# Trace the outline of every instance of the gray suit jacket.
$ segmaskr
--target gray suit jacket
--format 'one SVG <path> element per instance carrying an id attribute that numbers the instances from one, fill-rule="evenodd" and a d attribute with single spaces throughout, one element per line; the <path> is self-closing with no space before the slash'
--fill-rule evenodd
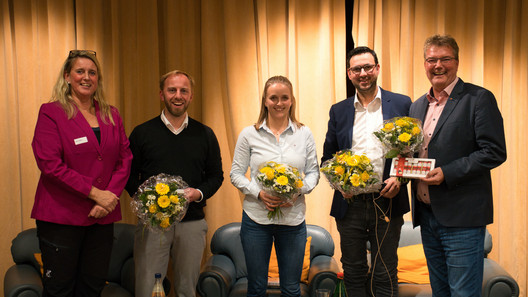
<path id="1" fill-rule="evenodd" d="M 449 227 L 469 227 L 484 226 L 493 222 L 493 211 L 492 188 L 490 170 L 502 164 L 506 159 L 506 148 L 502 116 L 499 111 L 495 97 L 491 92 L 483 88 L 472 84 L 464 83 L 460 78 L 448 99 L 432 136 L 428 149 L 428 157 L 436 159 L 436 167 L 441 167 L 445 178 L 444 182 L 437 186 L 429 186 L 432 211 L 439 222 L 443 225 Z M 425 95 L 412 104 L 409 115 L 424 121 L 429 103 Z M 415 226 L 421 224 L 415 214 L 416 191 L 413 183 L 412 194 L 413 222 Z"/>

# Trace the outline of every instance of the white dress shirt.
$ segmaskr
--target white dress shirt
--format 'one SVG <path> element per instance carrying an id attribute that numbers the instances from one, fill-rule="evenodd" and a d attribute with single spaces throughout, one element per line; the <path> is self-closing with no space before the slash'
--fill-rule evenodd
<path id="1" fill-rule="evenodd" d="M 380 142 L 372 133 L 382 128 L 383 123 L 383 119 L 381 99 L 381 91 L 379 87 L 374 100 L 369 103 L 366 108 L 362 104 L 358 99 L 357 93 L 354 98 L 355 114 L 353 129 L 352 150 L 354 153 L 359 155 L 364 154 L 370 159 L 375 172 L 378 176 L 379 181 L 383 181 L 383 174 L 385 162 L 384 151 Z"/>
<path id="2" fill-rule="evenodd" d="M 162 121 L 166 126 L 173 134 L 177 135 L 183 131 L 188 125 L 189 119 L 188 115 L 186 112 L 185 118 L 181 126 L 177 129 L 174 127 L 166 117 L 164 113 L 165 109 L 164 111 L 163 109 L 160 116 Z"/>
<path id="3" fill-rule="evenodd" d="M 280 136 L 278 142 L 264 120 L 264 122 L 257 131 L 254 126 L 249 126 L 243 129 L 239 136 L 235 149 L 230 175 L 232 184 L 245 194 L 243 209 L 252 220 L 259 224 L 277 224 L 294 226 L 298 225 L 304 221 L 306 208 L 305 199 L 305 194 L 310 193 L 319 182 L 319 169 L 315 142 L 310 129 L 304 125 L 298 128 L 290 121 L 288 126 Z M 282 215 L 271 220 L 267 218 L 268 211 L 262 201 L 257 198 L 261 188 L 255 178 L 258 174 L 259 166 L 268 161 L 272 161 L 296 167 L 300 172 L 305 174 L 301 191 L 301 195 L 294 203 L 292 207 L 281 207 Z M 245 174 L 250 167 L 250 180 Z"/>

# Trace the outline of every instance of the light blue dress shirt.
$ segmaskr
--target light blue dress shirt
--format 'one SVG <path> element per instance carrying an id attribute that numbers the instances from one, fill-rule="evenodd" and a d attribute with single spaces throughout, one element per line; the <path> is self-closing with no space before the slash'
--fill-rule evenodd
<path id="1" fill-rule="evenodd" d="M 306 208 L 305 199 L 305 194 L 310 193 L 319 182 L 319 168 L 315 142 L 311 130 L 305 126 L 297 127 L 290 121 L 288 126 L 282 133 L 278 141 L 268 127 L 265 120 L 258 130 L 253 126 L 249 126 L 243 129 L 239 136 L 235 149 L 230 175 L 232 184 L 245 194 L 243 209 L 252 220 L 260 224 L 277 224 L 295 226 L 300 224 L 304 221 Z M 281 207 L 282 215 L 271 220 L 267 217 L 268 211 L 263 202 L 258 199 L 258 195 L 261 189 L 255 178 L 258 173 L 259 166 L 268 161 L 272 161 L 296 167 L 300 172 L 305 174 L 301 191 L 301 195 L 294 203 L 292 207 Z M 244 175 L 250 167 L 250 180 Z"/>

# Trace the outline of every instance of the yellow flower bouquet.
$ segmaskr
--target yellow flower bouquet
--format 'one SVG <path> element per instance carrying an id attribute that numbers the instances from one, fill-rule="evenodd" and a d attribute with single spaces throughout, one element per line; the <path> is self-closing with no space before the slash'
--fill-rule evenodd
<path id="1" fill-rule="evenodd" d="M 374 132 L 374 134 L 381 142 L 387 151 L 385 158 L 394 158 L 399 155 L 409 157 L 420 148 L 424 138 L 423 134 L 421 121 L 417 119 L 409 117 L 396 117 L 389 120 L 385 121 L 383 125 L 379 130 Z"/>
<path id="2" fill-rule="evenodd" d="M 354 154 L 351 150 L 347 149 L 335 153 L 333 158 L 325 161 L 322 165 L 320 171 L 324 174 L 332 188 L 339 191 L 344 194 L 351 195 L 351 196 L 360 194 L 376 192 L 381 188 L 381 183 L 376 174 L 370 160 L 367 156 Z"/>
<path id="3" fill-rule="evenodd" d="M 184 189 L 189 186 L 178 176 L 174 176 L 162 173 L 151 177 L 145 181 L 134 195 L 131 204 L 133 210 L 138 217 L 139 221 L 149 228 L 165 231 L 174 223 L 181 221 L 187 210 L 189 202 L 184 196 Z"/>
<path id="4" fill-rule="evenodd" d="M 281 198 L 284 203 L 292 202 L 301 192 L 301 190 L 303 183 L 301 175 L 297 168 L 291 166 L 286 164 L 282 164 L 271 161 L 267 161 L 259 166 L 259 172 L 256 177 L 257 182 L 260 184 L 263 190 L 272 195 Z M 271 221 L 275 217 L 279 218 L 282 214 L 280 207 L 276 207 L 273 211 L 268 211 L 268 217 Z"/>

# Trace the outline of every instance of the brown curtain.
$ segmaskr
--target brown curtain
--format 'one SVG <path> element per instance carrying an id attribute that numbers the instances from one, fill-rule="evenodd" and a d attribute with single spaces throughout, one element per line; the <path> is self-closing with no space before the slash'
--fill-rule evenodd
<path id="1" fill-rule="evenodd" d="M 221 145 L 225 180 L 219 191 L 208 203 L 206 214 L 209 227 L 208 238 L 223 224 L 241 220 L 241 195 L 230 183 L 229 174 L 233 151 L 239 131 L 257 120 L 263 83 L 272 75 L 287 75 L 292 81 L 298 102 L 297 117 L 313 131 L 320 157 L 327 125 L 329 108 L 332 104 L 345 98 L 345 34 L 345 0 L 204 0 L 200 1 L 88 0 L 0 0 L 0 114 L 1 122 L 0 186 L 4 194 L 0 228 L 0 276 L 11 266 L 10 241 L 22 230 L 35 226 L 30 214 L 39 173 L 30 146 L 39 106 L 48 100 L 59 70 L 70 49 L 94 49 L 102 64 L 105 90 L 110 102 L 120 110 L 128 134 L 137 125 L 159 114 L 161 110 L 158 81 L 160 75 L 174 69 L 189 71 L 197 81 L 195 97 L 189 114 L 213 128 Z M 356 45 L 371 45 L 378 53 L 381 65 L 380 85 L 387 89 L 407 94 L 415 99 L 426 91 L 429 85 L 423 69 L 423 42 L 427 36 L 436 33 L 450 33 L 458 40 L 461 50 L 459 75 L 465 80 L 487 87 L 496 95 L 505 121 L 509 160 L 493 172 L 495 200 L 495 223 L 488 227 L 494 237 L 492 258 L 500 262 L 519 282 L 524 294 L 526 287 L 526 191 L 522 174 L 527 166 L 523 116 L 527 112 L 528 64 L 528 23 L 528 6 L 524 0 L 413 1 L 355 0 L 353 34 Z M 339 236 L 329 212 L 332 192 L 322 176 L 319 186 L 307 197 L 307 223 L 320 225 L 330 231 L 336 245 L 336 261 L 340 259 Z M 121 196 L 124 222 L 135 223 L 135 217 L 129 206 L 130 198 L 126 193 Z"/>

